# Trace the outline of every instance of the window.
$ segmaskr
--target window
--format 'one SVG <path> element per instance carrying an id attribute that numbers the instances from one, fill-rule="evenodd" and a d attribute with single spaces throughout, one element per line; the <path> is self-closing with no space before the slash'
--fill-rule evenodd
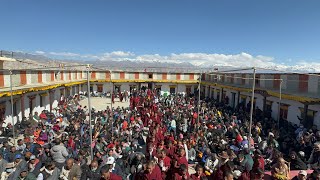
<path id="1" fill-rule="evenodd" d="M 98 84 L 97 87 L 97 91 L 99 92 L 103 92 L 103 85 L 102 84 Z"/>
<path id="2" fill-rule="evenodd" d="M 287 120 L 288 114 L 288 109 L 289 105 L 283 104 L 281 104 L 280 109 L 280 117 L 285 120 Z"/>
<path id="3" fill-rule="evenodd" d="M 115 89 L 114 93 L 122 92 L 121 91 L 121 85 L 115 85 Z"/>
<path id="4" fill-rule="evenodd" d="M 3 121 L 1 120 L 5 118 L 5 110 L 6 112 L 5 106 L 6 108 L 5 103 L 1 103 L 3 104 L 0 104 L 0 121 Z"/>
<path id="5" fill-rule="evenodd" d="M 198 86 L 194 86 L 194 93 L 197 93 L 198 91 Z"/>
<path id="6" fill-rule="evenodd" d="M 153 79 L 153 74 L 148 74 L 148 78 L 151 79 Z"/>
<path id="7" fill-rule="evenodd" d="M 175 89 L 177 88 L 173 87 L 170 87 L 170 94 L 175 94 Z"/>
<path id="8" fill-rule="evenodd" d="M 220 99 L 220 90 L 217 90 L 217 97 L 216 99 L 219 103 Z"/>
<path id="9" fill-rule="evenodd" d="M 240 103 L 246 104 L 246 102 L 247 96 L 243 95 L 240 95 Z"/>
<path id="10" fill-rule="evenodd" d="M 40 107 L 43 107 L 43 98 L 44 100 L 43 96 L 40 95 Z"/>
<path id="11" fill-rule="evenodd" d="M 316 111 L 310 110 L 308 108 L 307 115 L 307 120 L 311 122 L 313 122 L 315 114 L 316 114 Z M 304 118 L 304 108 L 299 108 L 301 112 L 301 118 Z"/>
<path id="12" fill-rule="evenodd" d="M 266 106 L 265 110 L 267 111 L 271 111 L 272 109 L 272 103 L 274 102 L 270 101 L 267 100 L 266 102 Z"/>
<path id="13" fill-rule="evenodd" d="M 186 86 L 186 93 L 188 97 L 191 93 L 191 86 Z"/>
<path id="14" fill-rule="evenodd" d="M 260 85 L 260 80 L 261 79 L 257 78 L 255 80 L 255 85 L 258 86 Z"/>
<path id="15" fill-rule="evenodd" d="M 13 116 L 17 116 L 17 100 L 14 100 L 13 109 Z"/>

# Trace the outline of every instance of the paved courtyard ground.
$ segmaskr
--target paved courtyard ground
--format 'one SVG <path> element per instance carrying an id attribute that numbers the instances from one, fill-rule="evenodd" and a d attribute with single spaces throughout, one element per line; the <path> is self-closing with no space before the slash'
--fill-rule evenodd
<path id="1" fill-rule="evenodd" d="M 111 107 L 111 98 L 107 98 L 103 97 L 104 98 L 98 97 L 92 97 L 90 98 L 91 102 L 91 106 L 95 108 L 97 110 L 102 110 L 106 109 L 107 106 Z M 124 101 L 122 102 L 119 101 L 119 98 L 115 98 L 115 103 L 113 105 L 115 108 L 119 106 L 120 107 L 129 107 L 129 101 L 125 102 Z M 86 98 L 82 100 L 81 99 L 80 104 L 83 106 L 88 106 L 88 99 Z"/>

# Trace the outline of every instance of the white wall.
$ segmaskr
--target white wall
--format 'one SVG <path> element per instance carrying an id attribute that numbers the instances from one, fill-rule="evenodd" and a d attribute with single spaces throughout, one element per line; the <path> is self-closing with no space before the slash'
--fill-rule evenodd
<path id="1" fill-rule="evenodd" d="M 103 91 L 106 92 L 111 92 L 112 91 L 112 87 L 111 83 L 103 83 Z"/>
<path id="2" fill-rule="evenodd" d="M 170 88 L 168 83 L 155 83 L 155 85 L 161 85 L 161 90 L 164 91 L 170 91 Z"/>
<path id="3" fill-rule="evenodd" d="M 304 106 L 302 103 L 295 101 L 283 99 L 282 98 L 281 103 L 290 105 L 288 108 L 288 113 L 287 120 L 293 123 L 297 124 L 301 123 L 300 122 L 297 116 L 301 117 L 301 112 L 299 108 L 304 108 Z M 279 98 L 275 97 L 268 97 L 267 100 L 269 100 L 273 101 L 272 108 L 272 117 L 275 119 L 279 118 L 278 117 L 278 106 Z"/>
<path id="4" fill-rule="evenodd" d="M 60 100 L 60 95 L 61 97 L 60 92 L 60 88 L 57 88 L 53 94 L 53 98 L 54 96 L 53 100 L 54 99 L 52 103 L 52 108 L 56 108 L 57 107 Z"/>
<path id="5" fill-rule="evenodd" d="M 320 126 L 320 111 L 319 111 L 315 114 L 314 121 L 314 125 L 316 125 L 319 130 Z M 320 107 L 319 108 L 320 110 Z"/>
<path id="6" fill-rule="evenodd" d="M 319 84 L 318 86 L 319 81 L 319 77 L 317 76 L 309 76 L 308 87 L 308 92 L 315 93 L 319 92 L 318 91 L 318 90 Z"/>
<path id="7" fill-rule="evenodd" d="M 280 88 L 284 90 L 287 89 L 287 75 L 280 75 L 280 79 L 282 79 L 282 86 L 281 84 L 282 87 Z"/>
<path id="8" fill-rule="evenodd" d="M 260 110 L 263 110 L 263 103 L 264 97 L 263 96 L 259 94 L 255 94 L 256 100 L 256 104 L 255 102 L 256 108 L 258 107 Z"/>
<path id="9" fill-rule="evenodd" d="M 93 88 L 93 91 L 97 91 L 97 85 L 96 84 L 92 84 Z"/>
<path id="10" fill-rule="evenodd" d="M 10 75 L 8 74 L 5 73 L 7 72 L 3 72 L 4 80 L 4 87 L 10 87 Z"/>
<path id="11" fill-rule="evenodd" d="M 180 92 L 186 92 L 186 85 L 184 84 L 178 84 L 177 87 L 177 91 Z"/>

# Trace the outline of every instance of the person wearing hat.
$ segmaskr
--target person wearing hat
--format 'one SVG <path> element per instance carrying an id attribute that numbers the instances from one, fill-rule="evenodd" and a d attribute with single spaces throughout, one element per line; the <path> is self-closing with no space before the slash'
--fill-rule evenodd
<path id="1" fill-rule="evenodd" d="M 123 172 L 118 163 L 116 163 L 116 159 L 112 156 L 108 157 L 107 160 L 106 165 L 109 167 L 113 167 L 111 168 L 111 172 L 120 176 L 124 175 L 123 174 Z"/>
<path id="2" fill-rule="evenodd" d="M 23 158 L 21 154 L 17 154 L 15 157 L 14 165 L 15 169 L 14 176 L 13 175 L 14 179 L 16 179 L 20 176 L 20 172 L 21 173 L 23 169 L 27 168 L 27 163 Z"/>
<path id="3" fill-rule="evenodd" d="M 307 172 L 304 170 L 300 170 L 297 176 L 296 176 L 291 180 L 307 180 L 307 176 L 308 176 Z"/>
<path id="4" fill-rule="evenodd" d="M 29 159 L 28 164 L 29 172 L 35 175 L 36 176 L 38 176 L 39 175 L 42 163 L 38 160 L 40 159 L 37 159 L 35 155 L 31 155 Z"/>

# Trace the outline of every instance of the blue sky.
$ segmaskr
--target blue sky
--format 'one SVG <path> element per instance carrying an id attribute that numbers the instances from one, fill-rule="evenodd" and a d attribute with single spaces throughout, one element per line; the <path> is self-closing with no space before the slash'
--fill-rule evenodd
<path id="1" fill-rule="evenodd" d="M 2 0 L 1 4 L 0 49 L 9 50 L 18 50 L 32 53 L 37 51 L 53 56 L 48 52 L 98 55 L 117 51 L 134 53 L 135 56 L 152 55 L 173 56 L 170 54 L 195 53 L 233 55 L 247 53 L 255 57 L 259 55 L 270 57 L 274 63 L 284 63 L 291 65 L 297 62 L 305 62 L 320 63 L 320 52 L 319 48 L 320 36 L 320 0 L 301 1 L 295 0 L 266 0 L 262 1 L 252 0 L 225 0 L 221 1 L 209 0 L 92 0 L 79 0 L 75 1 L 67 0 L 31 0 L 27 1 L 15 0 Z"/>

